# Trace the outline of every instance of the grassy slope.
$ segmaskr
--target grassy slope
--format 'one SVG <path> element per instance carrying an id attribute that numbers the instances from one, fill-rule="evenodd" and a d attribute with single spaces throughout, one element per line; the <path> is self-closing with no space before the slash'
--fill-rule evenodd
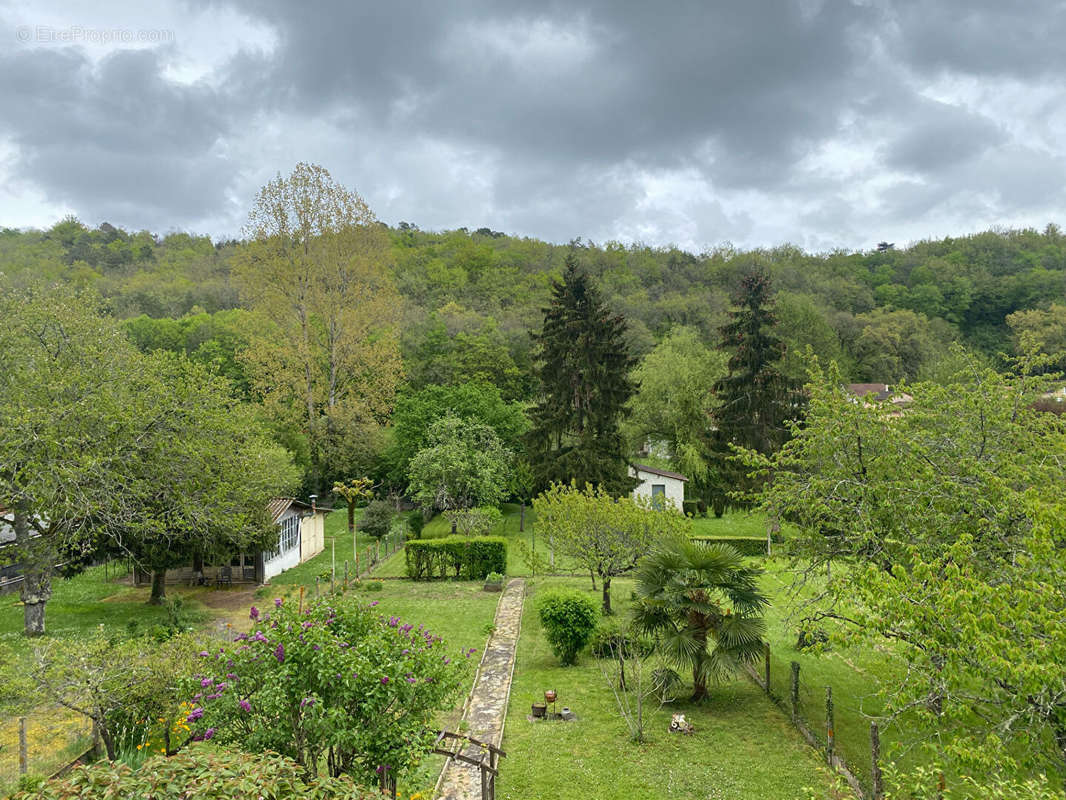
<path id="1" fill-rule="evenodd" d="M 575 668 L 561 668 L 545 642 L 535 611 L 535 599 L 528 597 L 503 747 L 506 752 L 498 790 L 503 800 L 531 800 L 535 798 L 597 798 L 601 800 L 644 798 L 802 798 L 804 786 L 815 787 L 820 797 L 832 797 L 831 782 L 819 759 L 755 686 L 743 679 L 715 689 L 709 703 L 694 707 L 684 700 L 665 707 L 648 725 L 648 741 L 642 745 L 632 744 L 596 661 L 586 654 Z M 559 705 L 568 705 L 580 717 L 576 723 L 530 723 L 527 719 L 531 703 L 542 698 L 545 688 L 559 691 Z M 696 726 L 695 736 L 681 736 L 666 732 L 672 712 L 683 712 Z M 545 579 L 537 581 L 537 589 L 562 584 L 588 591 L 588 582 L 578 579 Z M 618 579 L 613 598 L 624 614 L 632 583 Z"/>

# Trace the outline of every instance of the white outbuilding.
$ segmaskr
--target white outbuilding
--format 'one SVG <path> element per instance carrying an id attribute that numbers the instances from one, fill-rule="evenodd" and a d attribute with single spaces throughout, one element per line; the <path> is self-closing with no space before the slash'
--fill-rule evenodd
<path id="1" fill-rule="evenodd" d="M 688 480 L 684 475 L 641 464 L 632 464 L 628 473 L 640 481 L 639 485 L 633 490 L 633 497 L 650 497 L 655 502 L 669 503 L 679 511 L 683 510 L 684 492 L 684 485 Z"/>

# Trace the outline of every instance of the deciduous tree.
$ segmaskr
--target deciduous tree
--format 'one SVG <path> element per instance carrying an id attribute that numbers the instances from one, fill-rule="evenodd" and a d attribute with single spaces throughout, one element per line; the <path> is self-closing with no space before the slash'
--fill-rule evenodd
<path id="1" fill-rule="evenodd" d="M 809 414 L 794 438 L 762 466 L 773 476 L 763 503 L 797 524 L 802 534 L 793 545 L 804 566 L 839 561 L 825 587 L 809 603 L 804 613 L 848 639 L 886 643 L 906 667 L 903 679 L 882 685 L 889 713 L 916 715 L 938 740 L 952 743 L 936 756 L 968 768 L 995 752 L 997 758 L 1017 758 L 1033 772 L 1053 767 L 1066 775 L 1066 681 L 1061 666 L 1066 655 L 1066 636 L 1060 622 L 1066 606 L 1061 575 L 1066 574 L 1066 526 L 1060 490 L 1066 480 L 1066 430 L 1056 415 L 1039 413 L 1030 407 L 1038 386 L 1026 377 L 1007 378 L 973 365 L 951 383 L 909 385 L 913 401 L 903 413 L 883 404 L 859 402 L 843 390 L 836 369 L 811 371 Z M 1021 740 L 1025 746 L 1007 752 L 1000 743 Z"/>
<path id="2" fill-rule="evenodd" d="M 138 355 L 115 324 L 100 313 L 98 299 L 64 288 L 38 288 L 0 293 L 0 350 L 4 365 L 0 372 L 0 513 L 16 534 L 11 556 L 22 565 L 21 595 L 27 636 L 45 632 L 45 607 L 51 596 L 55 564 L 88 548 L 93 533 L 110 522 L 113 494 L 121 490 L 128 400 L 126 381 Z"/>
<path id="3" fill-rule="evenodd" d="M 434 423 L 429 432 L 428 446 L 417 453 L 410 462 L 410 486 L 414 497 L 426 507 L 445 511 L 471 508 L 475 506 L 496 506 L 506 495 L 508 489 L 512 456 L 502 445 L 492 428 L 482 424 L 465 421 L 455 416 L 447 416 Z"/>
<path id="4" fill-rule="evenodd" d="M 675 508 L 657 509 L 651 505 L 650 498 L 612 497 L 604 487 L 587 485 L 583 488 L 556 484 L 535 499 L 533 506 L 537 516 L 537 531 L 548 537 L 558 549 L 601 578 L 603 614 L 612 614 L 610 589 L 612 578 L 633 570 L 641 556 L 661 538 L 687 533 L 692 523 Z"/>
<path id="5" fill-rule="evenodd" d="M 247 244 L 234 256 L 233 275 L 247 301 L 274 322 L 275 330 L 255 338 L 245 355 L 264 403 L 281 417 L 297 420 L 310 441 L 311 484 L 318 493 L 333 466 L 328 457 L 339 441 L 364 436 L 366 427 L 382 422 L 390 412 L 401 369 L 396 323 L 400 301 L 389 276 L 388 236 L 360 196 L 335 182 L 324 168 L 300 162 L 289 177 L 278 177 L 262 188 L 246 225 Z M 343 463 L 335 471 L 350 472 L 352 465 Z"/>

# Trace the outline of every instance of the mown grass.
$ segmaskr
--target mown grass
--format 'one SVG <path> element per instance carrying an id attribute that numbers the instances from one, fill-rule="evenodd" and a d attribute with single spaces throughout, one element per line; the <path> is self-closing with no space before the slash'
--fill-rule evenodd
<path id="1" fill-rule="evenodd" d="M 646 743 L 632 743 L 596 659 L 585 653 L 576 667 L 562 668 L 551 653 L 536 614 L 536 596 L 527 597 L 503 745 L 508 756 L 502 760 L 497 792 L 501 800 L 527 800 L 534 798 L 629 800 L 640 798 L 802 798 L 806 787 L 812 787 L 818 797 L 834 798 L 833 781 L 816 752 L 808 747 L 781 714 L 753 684 L 743 678 L 715 688 L 709 701 L 696 706 L 683 699 L 666 706 L 648 721 Z M 542 700 L 545 689 L 557 689 L 559 706 L 569 706 L 578 716 L 576 723 L 528 722 L 531 702 Z M 681 712 L 697 727 L 692 737 L 668 733 L 670 714 Z M 589 584 L 581 579 L 537 579 L 536 591 L 561 585 L 589 592 Z M 619 579 L 612 594 L 620 615 L 628 611 L 631 581 Z"/>
<path id="2" fill-rule="evenodd" d="M 553 562 L 550 557 L 552 543 L 543 535 L 537 536 L 535 511 L 530 507 L 526 506 L 524 527 L 521 522 L 521 510 L 519 504 L 505 503 L 500 506 L 504 519 L 490 534 L 503 537 L 508 541 L 507 574 L 513 576 L 532 576 L 531 566 L 523 555 L 522 543 L 527 553 L 537 555 L 542 565 L 547 567 L 547 574 L 562 575 L 578 575 L 586 572 L 574 559 L 556 552 Z M 692 535 L 727 537 L 766 537 L 767 520 L 764 514 L 756 512 L 730 512 L 718 519 L 712 516 L 693 518 Z M 442 513 L 426 523 L 421 534 L 423 538 L 431 539 L 450 535 L 450 524 Z M 381 577 L 406 577 L 405 563 L 402 554 L 375 570 L 375 574 Z M 781 533 L 791 535 L 791 528 L 784 526 Z M 539 566 L 538 572 L 544 573 Z"/>

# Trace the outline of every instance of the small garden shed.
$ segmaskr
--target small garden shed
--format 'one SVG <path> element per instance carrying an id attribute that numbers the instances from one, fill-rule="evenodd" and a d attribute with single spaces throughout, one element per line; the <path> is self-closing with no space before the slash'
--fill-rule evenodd
<path id="1" fill-rule="evenodd" d="M 630 468 L 630 475 L 641 481 L 633 491 L 633 497 L 650 497 L 657 502 L 669 503 L 679 511 L 683 509 L 684 493 L 684 485 L 688 480 L 684 475 L 641 464 L 633 464 Z M 662 498 L 660 502 L 656 498 Z"/>
<path id="2" fill-rule="evenodd" d="M 269 551 L 254 553 L 238 553 L 233 555 L 228 564 L 209 565 L 197 560 L 188 566 L 167 571 L 166 583 L 216 583 L 228 569 L 228 583 L 265 583 L 278 574 L 312 558 L 324 549 L 324 517 L 333 510 L 317 505 L 313 499 L 308 503 L 292 498 L 275 498 L 269 503 L 268 510 L 278 530 L 277 545 Z M 150 576 L 146 573 L 137 577 L 137 584 L 150 580 Z"/>

